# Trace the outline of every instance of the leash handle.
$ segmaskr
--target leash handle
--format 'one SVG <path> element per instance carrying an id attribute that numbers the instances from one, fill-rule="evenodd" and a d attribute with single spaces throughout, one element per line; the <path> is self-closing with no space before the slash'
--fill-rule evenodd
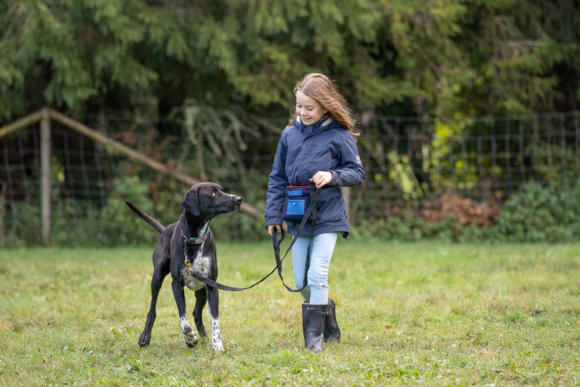
<path id="1" fill-rule="evenodd" d="M 283 257 L 280 260 L 280 246 L 284 237 L 284 230 L 281 229 L 282 238 L 278 241 L 277 238 L 277 232 L 275 227 L 272 235 L 273 237 L 273 244 L 276 262 L 276 267 L 278 270 L 278 274 L 285 288 L 291 292 L 301 292 L 307 285 L 307 278 L 310 265 L 311 255 L 311 247 L 314 236 L 314 231 L 317 218 L 317 206 L 320 190 L 316 188 L 314 183 L 310 182 L 310 193 L 311 197 L 310 204 L 304 215 L 296 233 L 296 235 L 287 249 Z M 303 286 L 299 289 L 291 289 L 285 282 L 282 275 L 282 263 L 298 238 L 298 236 L 303 229 L 311 215 L 312 217 L 311 235 L 307 249 Z"/>
<path id="2" fill-rule="evenodd" d="M 278 274 L 283 284 L 289 292 L 301 292 L 306 286 L 308 282 L 304 281 L 304 286 L 299 289 L 293 289 L 286 284 L 283 277 L 282 272 L 282 263 L 285 258 L 298 237 L 293 238 L 293 240 L 290 246 L 282 258 L 280 258 L 280 246 L 284 238 L 285 234 L 282 228 L 281 231 L 281 237 L 278 242 L 277 236 L 278 232 L 274 229 L 272 236 L 273 240 L 274 253 L 276 261 L 276 265 L 275 269 L 278 269 Z M 308 250 L 307 263 L 307 268 L 309 265 L 309 252 Z M 307 276 L 307 269 L 305 275 L 305 280 Z"/>

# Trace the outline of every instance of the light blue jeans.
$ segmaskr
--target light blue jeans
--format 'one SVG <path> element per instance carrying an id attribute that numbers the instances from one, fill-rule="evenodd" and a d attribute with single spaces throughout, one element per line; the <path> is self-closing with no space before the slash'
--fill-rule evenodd
<path id="1" fill-rule="evenodd" d="M 336 233 L 326 233 L 315 236 L 312 242 L 311 251 L 311 260 L 307 278 L 308 285 L 300 292 L 306 301 L 311 304 L 322 305 L 328 304 L 328 294 L 329 290 L 328 283 L 328 271 L 338 234 Z M 302 288 L 304 281 L 304 275 L 308 245 L 310 238 L 303 237 L 299 237 L 292 248 L 292 258 L 294 278 L 297 288 Z"/>

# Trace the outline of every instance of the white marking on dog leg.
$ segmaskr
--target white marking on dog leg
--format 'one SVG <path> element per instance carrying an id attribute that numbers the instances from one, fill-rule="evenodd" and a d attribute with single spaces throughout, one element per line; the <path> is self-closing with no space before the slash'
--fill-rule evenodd
<path id="1" fill-rule="evenodd" d="M 221 337 L 219 318 L 215 320 L 210 314 L 212 326 L 212 347 L 214 351 L 218 352 L 222 352 L 225 350 L 224 349 Z"/>
<path id="2" fill-rule="evenodd" d="M 193 347 L 197 344 L 198 340 L 195 333 L 191 327 L 186 317 L 182 317 L 180 320 L 181 330 L 184 336 L 185 342 L 188 347 Z"/>

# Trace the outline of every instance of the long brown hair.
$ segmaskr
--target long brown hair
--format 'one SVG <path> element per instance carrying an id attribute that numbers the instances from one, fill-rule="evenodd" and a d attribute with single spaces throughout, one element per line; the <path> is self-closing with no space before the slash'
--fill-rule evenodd
<path id="1" fill-rule="evenodd" d="M 334 120 L 338 122 L 341 126 L 347 129 L 355 136 L 360 135 L 360 131 L 356 128 L 356 122 L 347 106 L 346 101 L 342 95 L 338 91 L 335 85 L 326 75 L 319 73 L 309 73 L 295 85 L 294 92 L 295 96 L 298 91 L 318 102 L 323 108 L 328 111 L 328 115 Z M 298 114 L 295 111 L 291 116 L 288 125 L 292 125 Z"/>

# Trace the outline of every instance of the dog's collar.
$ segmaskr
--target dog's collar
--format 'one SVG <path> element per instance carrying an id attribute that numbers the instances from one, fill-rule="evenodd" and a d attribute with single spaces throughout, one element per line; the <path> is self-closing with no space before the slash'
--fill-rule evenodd
<path id="1" fill-rule="evenodd" d="M 196 237 L 188 237 L 183 233 L 183 229 L 180 228 L 181 234 L 186 246 L 200 246 L 208 238 L 210 229 L 206 224 L 205 230 L 200 236 Z M 184 251 L 184 259 L 185 257 L 184 263 L 189 270 L 193 270 L 191 269 L 192 263 L 189 259 L 187 250 L 187 247 Z"/>
<path id="2" fill-rule="evenodd" d="M 201 245 L 208 238 L 209 234 L 209 227 L 206 227 L 205 233 L 204 231 L 202 235 L 195 237 L 188 237 L 184 234 L 182 229 L 180 229 L 183 239 L 187 246 L 188 245 Z"/>

